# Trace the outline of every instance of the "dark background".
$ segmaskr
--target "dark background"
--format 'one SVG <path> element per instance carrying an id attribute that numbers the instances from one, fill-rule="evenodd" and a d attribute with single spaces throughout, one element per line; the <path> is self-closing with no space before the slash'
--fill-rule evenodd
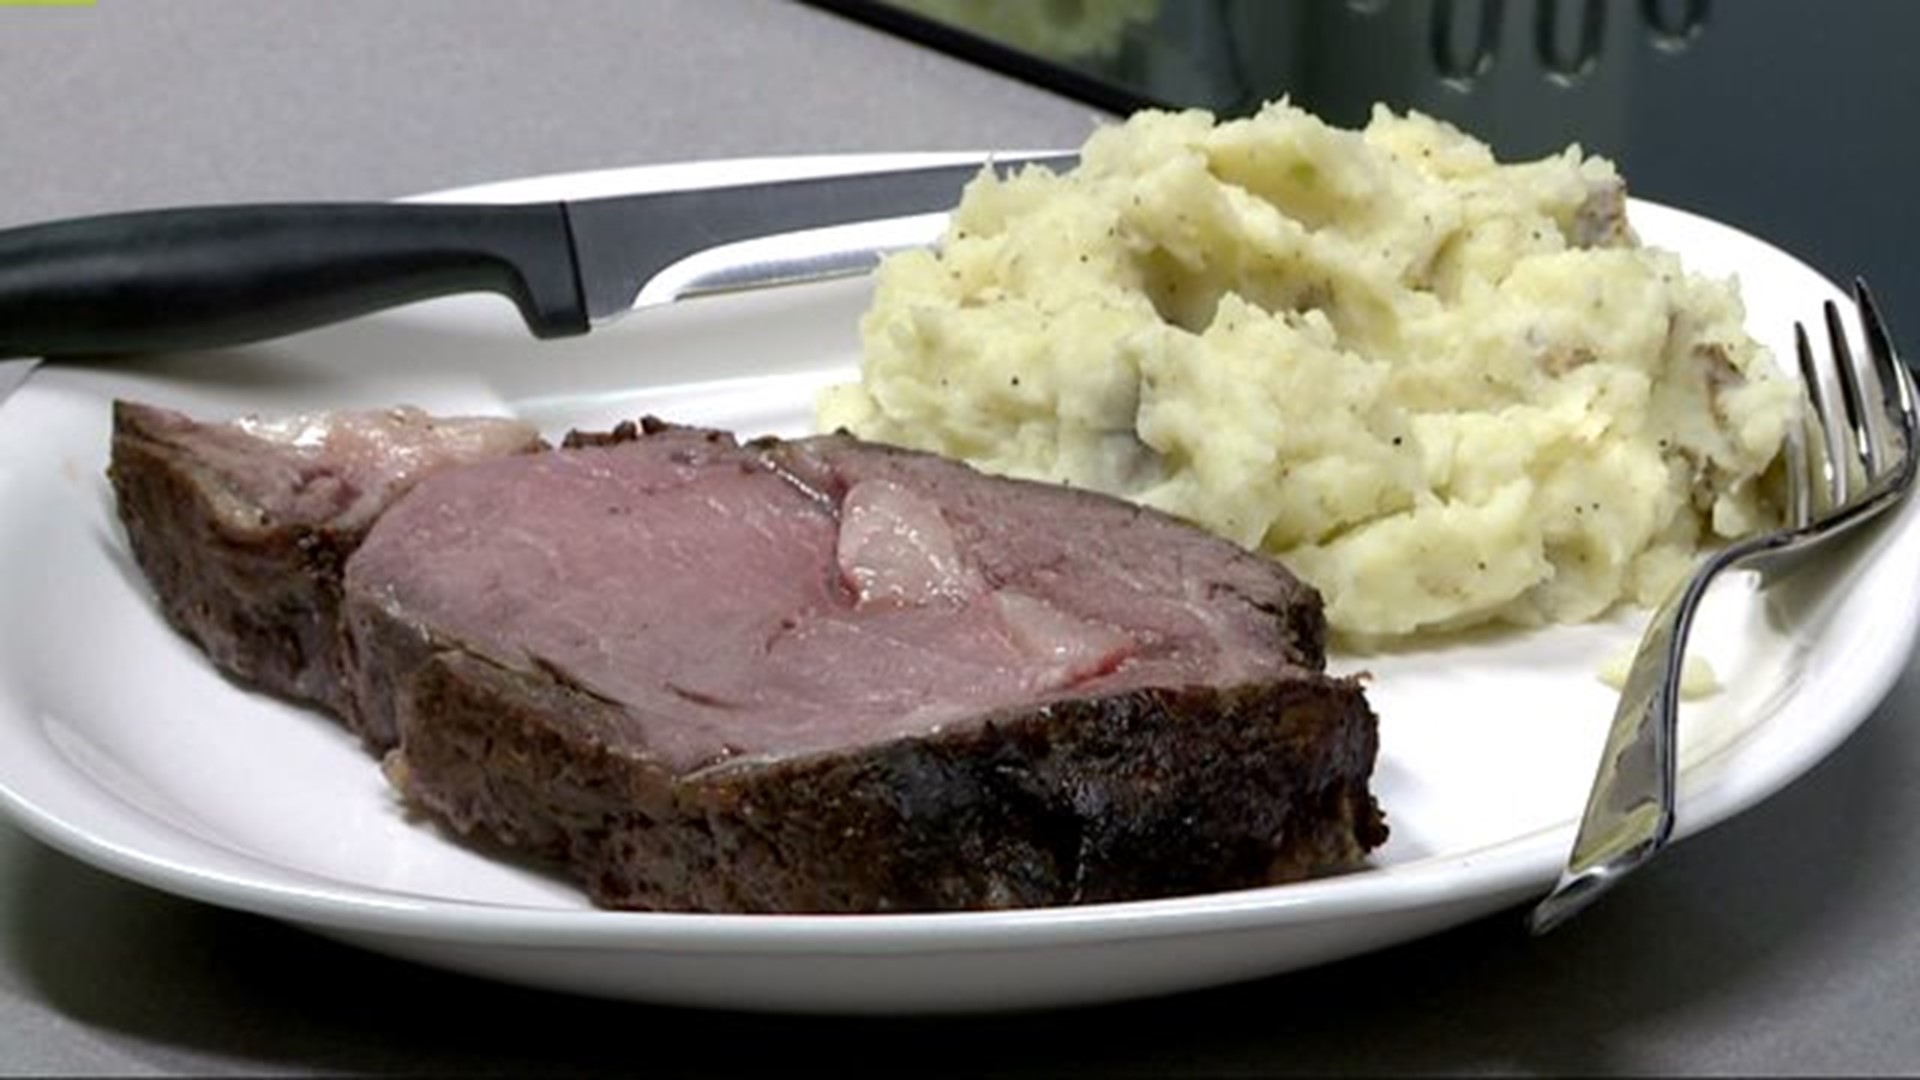
<path id="1" fill-rule="evenodd" d="M 1692 0 L 1356 0 L 1168 0 L 1155 20 L 1132 24 L 1111 54 L 1091 57 L 1041 56 L 876 0 L 819 0 L 817 5 L 1112 110 L 1149 106 L 1197 106 L 1236 116 L 1283 95 L 1334 123 L 1357 127 L 1375 101 L 1447 118 L 1492 144 L 1503 158 L 1539 156 L 1573 141 L 1616 160 L 1637 196 L 1702 212 L 1766 238 L 1841 282 L 1864 275 L 1891 312 L 1920 312 L 1920 272 L 1907 250 L 1917 235 L 1910 203 L 1920 179 L 1920 4 L 1898 0 Z M 1434 36 L 1456 64 L 1473 56 L 1482 12 L 1499 15 L 1490 67 L 1465 86 L 1443 79 Z M 1579 57 L 1582 25 L 1589 8 L 1598 10 L 1601 28 L 1590 71 L 1556 79 L 1539 42 L 1543 23 L 1557 31 L 1547 52 L 1561 63 Z M 1654 28 L 1684 26 L 1690 7 L 1700 14 L 1695 34 L 1676 44 Z M 1906 342 L 1920 332 L 1920 314 L 1895 322 Z"/>

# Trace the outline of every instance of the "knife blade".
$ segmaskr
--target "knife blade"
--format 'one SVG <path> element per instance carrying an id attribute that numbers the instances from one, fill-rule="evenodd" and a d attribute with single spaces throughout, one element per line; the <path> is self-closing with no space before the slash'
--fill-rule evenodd
<path id="1" fill-rule="evenodd" d="M 0 360 L 0 408 L 4 406 L 15 390 L 19 388 L 38 365 L 38 359 L 16 359 L 12 360 Z"/>
<path id="2" fill-rule="evenodd" d="M 267 339 L 434 297 L 471 292 L 496 292 L 512 299 L 531 332 L 542 339 L 580 334 L 639 307 L 695 295 L 866 272 L 888 251 L 933 241 L 966 183 L 985 166 L 1003 173 L 1033 164 L 1066 169 L 1078 160 L 1071 154 L 988 155 L 964 163 L 554 202 L 486 205 L 448 202 L 243 204 L 120 213 L 0 231 L 0 356 L 64 357 L 222 347 Z"/>

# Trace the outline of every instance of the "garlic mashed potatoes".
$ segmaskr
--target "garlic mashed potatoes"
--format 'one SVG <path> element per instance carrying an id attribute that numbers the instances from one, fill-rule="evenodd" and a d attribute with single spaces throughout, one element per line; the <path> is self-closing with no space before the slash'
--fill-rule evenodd
<path id="1" fill-rule="evenodd" d="M 1672 254 L 1641 246 L 1628 228 L 1624 186 L 1610 163 L 1572 150 L 1534 162 L 1500 165 L 1485 145 L 1428 117 L 1377 111 L 1363 131 L 1339 130 L 1281 101 L 1249 119 L 1218 123 L 1206 112 L 1148 112 L 1092 135 L 1072 173 L 1030 168 L 1002 182 L 985 173 L 969 186 L 939 250 L 897 254 L 883 265 L 863 328 L 862 378 L 821 397 L 821 425 L 964 459 L 991 472 L 1098 489 L 1162 509 L 1278 558 L 1324 593 L 1330 623 L 1350 644 L 1490 622 L 1525 624 L 1592 619 L 1622 600 L 1653 604 L 1686 572 L 1700 546 L 1774 524 L 1780 513 L 1762 481 L 1797 413 L 1798 392 L 1747 333 L 1735 284 L 1688 275 Z"/>

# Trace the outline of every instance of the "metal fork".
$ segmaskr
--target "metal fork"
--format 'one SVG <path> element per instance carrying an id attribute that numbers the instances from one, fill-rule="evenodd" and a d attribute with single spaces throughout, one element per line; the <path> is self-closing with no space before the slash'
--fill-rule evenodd
<path id="1" fill-rule="evenodd" d="M 1554 889 L 1529 913 L 1532 932 L 1545 933 L 1573 916 L 1659 852 L 1670 839 L 1675 817 L 1677 725 L 1681 666 L 1694 615 L 1711 582 L 1724 571 L 1743 564 L 1767 571 L 1793 561 L 1896 505 L 1914 486 L 1917 456 L 1915 386 L 1865 283 L 1856 280 L 1854 292 L 1866 355 L 1860 360 L 1849 345 L 1839 308 L 1831 301 L 1823 305 L 1831 383 L 1802 324 L 1795 323 L 1795 344 L 1808 407 L 1804 430 L 1790 432 L 1785 451 L 1788 486 L 1787 524 L 1782 529 L 1737 542 L 1711 554 L 1654 614 L 1632 662 L 1570 858 Z"/>

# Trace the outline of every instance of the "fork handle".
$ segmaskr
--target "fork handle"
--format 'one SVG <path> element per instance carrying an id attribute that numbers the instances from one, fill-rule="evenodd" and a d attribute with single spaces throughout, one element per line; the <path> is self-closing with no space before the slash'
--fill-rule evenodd
<path id="1" fill-rule="evenodd" d="M 1687 639 L 1700 602 L 1716 576 L 1738 556 L 1728 548 L 1708 558 L 1682 586 L 1674 590 L 1651 617 L 1631 663 L 1567 866 L 1553 889 L 1528 915 L 1533 933 L 1545 933 L 1573 916 L 1667 844 L 1675 823 L 1679 693 Z"/>
<path id="2" fill-rule="evenodd" d="M 585 332 L 588 325 L 565 210 L 560 204 L 497 206 L 444 204 L 320 203 L 221 206 L 121 213 L 0 231 L 0 356 L 55 356 L 214 347 L 264 339 L 427 298 L 489 290 L 512 298 L 533 332 L 542 337 Z"/>

